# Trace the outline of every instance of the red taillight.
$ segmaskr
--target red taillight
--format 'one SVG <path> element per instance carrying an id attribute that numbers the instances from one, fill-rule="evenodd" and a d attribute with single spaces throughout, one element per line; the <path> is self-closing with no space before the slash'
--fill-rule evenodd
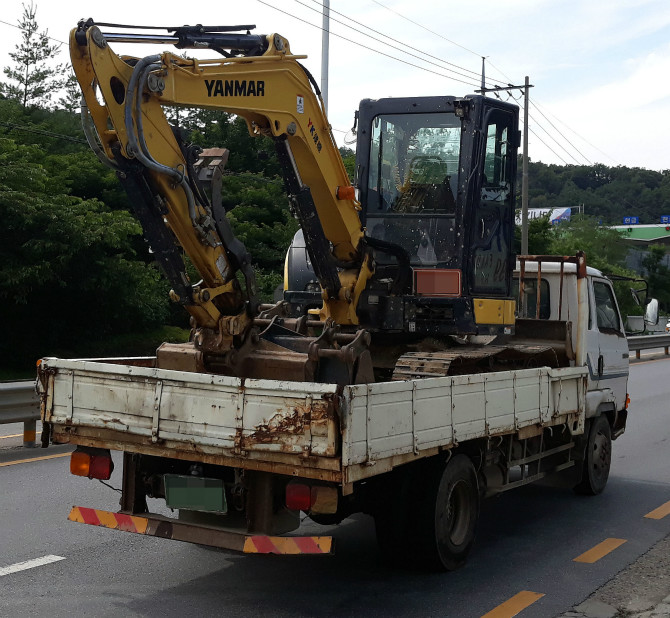
<path id="1" fill-rule="evenodd" d="M 286 507 L 291 510 L 309 511 L 313 503 L 311 487 L 305 484 L 291 482 L 286 487 Z"/>
<path id="2" fill-rule="evenodd" d="M 110 452 L 103 449 L 92 449 L 80 447 L 71 454 L 70 470 L 73 475 L 81 476 L 103 480 L 109 480 L 113 471 L 114 467 Z"/>
<path id="3" fill-rule="evenodd" d="M 290 510 L 310 511 L 314 513 L 333 514 L 337 512 L 338 506 L 338 493 L 337 488 L 321 485 L 308 485 L 300 482 L 292 481 L 286 487 L 286 507 Z"/>

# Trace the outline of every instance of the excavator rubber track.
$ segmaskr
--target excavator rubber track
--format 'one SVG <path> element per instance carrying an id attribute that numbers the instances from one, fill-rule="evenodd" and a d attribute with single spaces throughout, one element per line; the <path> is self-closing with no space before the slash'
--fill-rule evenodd
<path id="1" fill-rule="evenodd" d="M 551 346 L 511 345 L 502 346 L 489 345 L 485 346 L 462 346 L 455 349 L 430 352 L 411 352 L 404 354 L 398 359 L 393 374 L 393 380 L 402 380 L 482 373 L 546 366 L 559 367 L 559 361 L 555 351 Z"/>

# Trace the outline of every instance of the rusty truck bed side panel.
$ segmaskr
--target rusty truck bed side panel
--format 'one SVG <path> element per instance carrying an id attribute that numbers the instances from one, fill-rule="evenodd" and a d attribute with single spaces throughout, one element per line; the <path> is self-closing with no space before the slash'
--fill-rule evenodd
<path id="1" fill-rule="evenodd" d="M 42 390 L 42 419 L 53 426 L 53 439 L 79 444 L 99 445 L 131 451 L 211 461 L 216 459 L 225 465 L 236 465 L 249 460 L 271 464 L 321 468 L 332 472 L 338 470 L 339 429 L 337 385 L 256 380 L 78 360 L 44 359 L 40 367 Z"/>

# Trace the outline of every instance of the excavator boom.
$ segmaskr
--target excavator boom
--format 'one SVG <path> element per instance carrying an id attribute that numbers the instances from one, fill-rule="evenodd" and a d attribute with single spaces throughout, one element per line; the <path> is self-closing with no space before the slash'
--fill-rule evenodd
<path id="1" fill-rule="evenodd" d="M 71 59 L 106 159 L 117 167 L 141 219 L 153 245 L 164 244 L 160 218 L 190 258 L 203 280 L 195 291 L 186 281 L 167 245 L 158 257 L 174 286 L 174 297 L 190 311 L 198 326 L 227 329 L 234 335 L 245 320 L 235 274 L 240 269 L 247 280 L 247 302 L 253 298 L 253 275 L 246 250 L 234 236 L 220 204 L 207 204 L 197 187 L 189 151 L 174 134 L 163 111 L 163 106 L 189 106 L 227 111 L 246 119 L 251 136 L 264 135 L 274 139 L 292 205 L 308 240 L 313 263 L 324 289 L 325 315 L 340 324 L 357 324 L 357 317 L 351 301 L 354 294 L 364 287 L 369 270 L 360 266 L 365 261 L 360 249 L 363 232 L 353 191 L 310 74 L 298 62 L 303 56 L 292 55 L 287 40 L 276 33 L 268 36 L 223 32 L 201 27 L 181 28 L 171 37 L 104 34 L 89 20 L 71 32 Z M 179 48 L 209 46 L 227 55 L 213 60 L 187 59 L 169 52 L 140 58 L 121 57 L 111 50 L 108 41 L 172 42 Z M 245 312 L 253 317 L 255 310 L 252 302 Z"/>

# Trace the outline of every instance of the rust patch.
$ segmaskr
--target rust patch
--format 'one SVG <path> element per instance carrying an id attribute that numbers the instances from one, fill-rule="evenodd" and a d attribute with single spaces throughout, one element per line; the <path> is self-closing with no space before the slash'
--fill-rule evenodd
<path id="1" fill-rule="evenodd" d="M 298 454 L 273 453 L 253 454 L 248 457 L 235 456 L 225 449 L 196 447 L 191 443 L 178 443 L 167 441 L 164 446 L 144 443 L 143 438 L 122 431 L 99 428 L 82 428 L 78 435 L 67 433 L 62 425 L 55 425 L 53 443 L 73 444 L 170 458 L 180 460 L 206 463 L 249 470 L 257 470 L 290 476 L 297 476 L 338 483 L 342 481 L 341 460 L 316 457 L 303 458 Z"/>
<path id="2" fill-rule="evenodd" d="M 334 416 L 334 412 L 330 403 L 326 400 L 313 402 L 309 405 L 305 404 L 294 406 L 291 413 L 287 414 L 281 409 L 265 423 L 258 425 L 253 433 L 244 438 L 245 446 L 253 444 L 264 444 L 279 443 L 286 439 L 286 435 L 299 436 L 305 434 L 313 423 L 320 424 L 327 424 Z M 288 450 L 292 449 L 292 444 L 285 444 Z"/>

